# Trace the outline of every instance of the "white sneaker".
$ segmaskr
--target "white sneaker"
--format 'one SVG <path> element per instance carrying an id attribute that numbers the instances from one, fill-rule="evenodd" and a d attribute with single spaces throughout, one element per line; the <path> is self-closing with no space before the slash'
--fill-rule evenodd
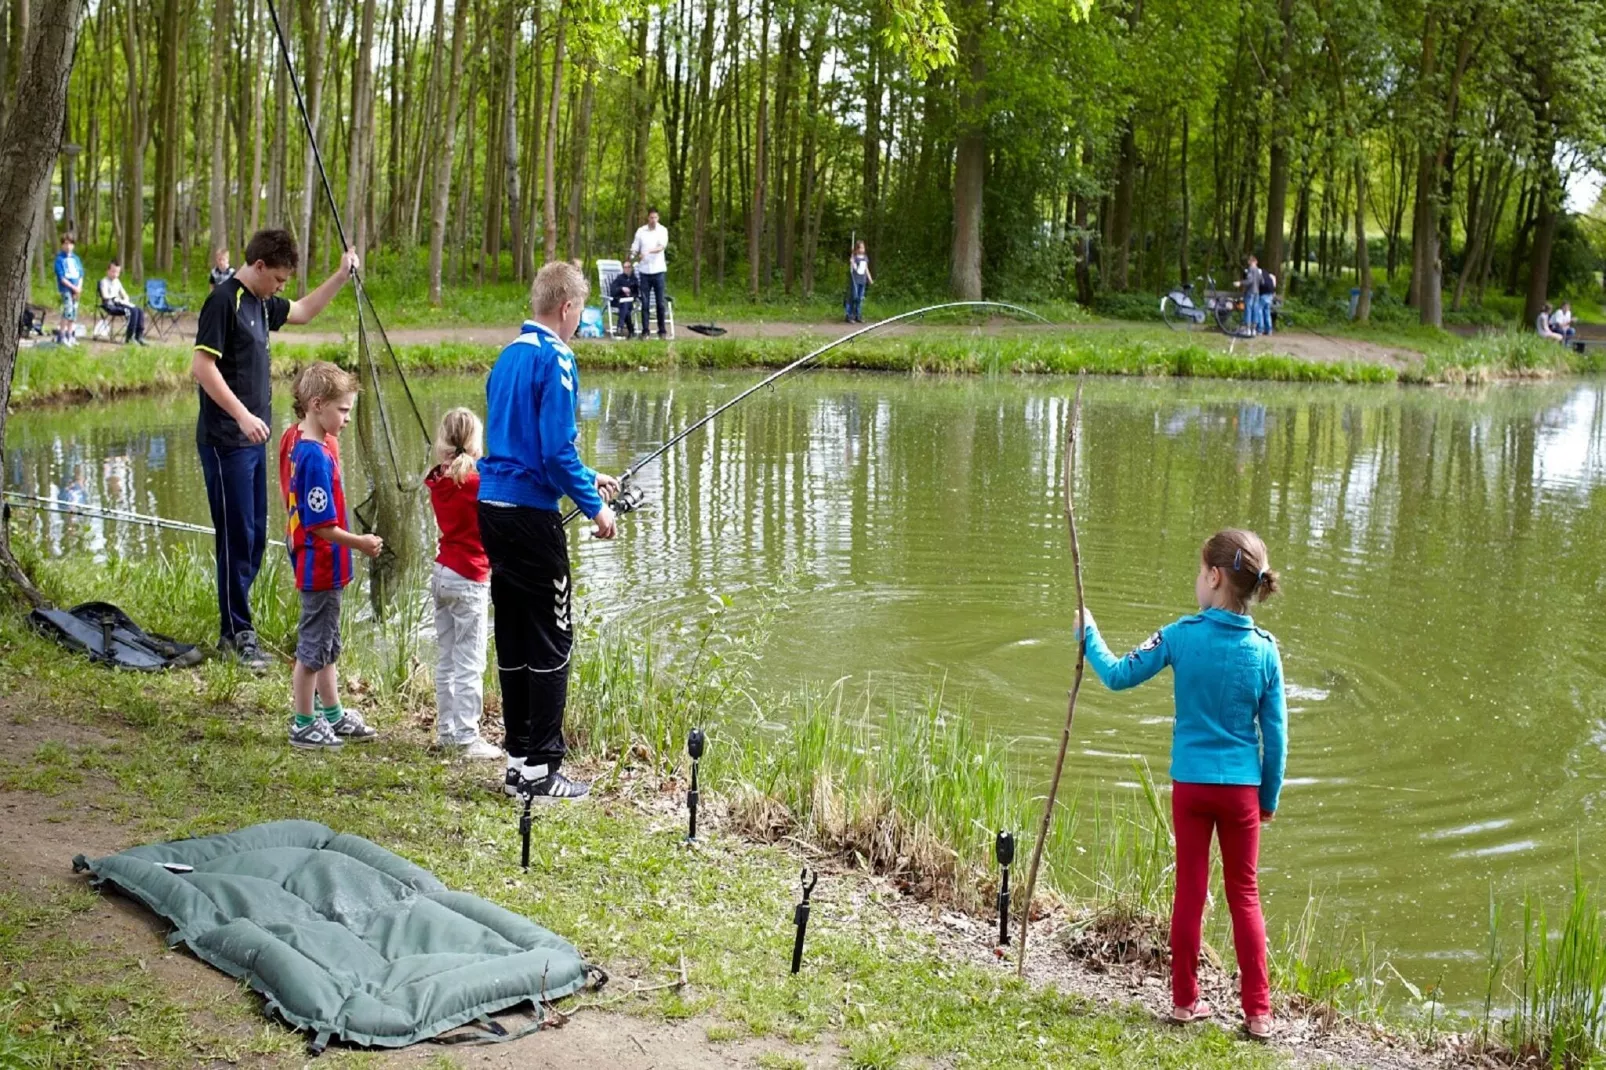
<path id="1" fill-rule="evenodd" d="M 476 738 L 467 744 L 456 747 L 458 756 L 466 760 L 475 761 L 483 760 L 488 761 L 502 760 L 505 756 L 503 751 L 498 747 L 481 738 Z"/>

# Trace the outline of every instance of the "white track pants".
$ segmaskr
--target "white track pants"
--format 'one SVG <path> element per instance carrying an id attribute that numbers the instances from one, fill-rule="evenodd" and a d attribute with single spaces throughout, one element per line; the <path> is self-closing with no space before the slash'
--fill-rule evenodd
<path id="1" fill-rule="evenodd" d="M 487 652 L 489 583 L 472 581 L 437 562 L 433 564 L 432 586 L 438 654 L 435 680 L 437 700 L 437 740 L 444 745 L 464 745 L 478 738 L 483 702 L 483 681 Z"/>

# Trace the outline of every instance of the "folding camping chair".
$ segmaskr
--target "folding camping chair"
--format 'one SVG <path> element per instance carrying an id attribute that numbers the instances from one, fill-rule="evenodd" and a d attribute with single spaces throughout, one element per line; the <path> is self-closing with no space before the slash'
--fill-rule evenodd
<path id="1" fill-rule="evenodd" d="M 164 339 L 178 323 L 180 315 L 187 311 L 187 305 L 176 305 L 169 302 L 166 281 L 161 279 L 147 279 L 145 286 L 145 306 L 150 313 L 151 327 L 159 337 Z"/>
<path id="2" fill-rule="evenodd" d="M 612 285 L 615 278 L 622 273 L 622 262 L 616 259 L 598 259 L 596 263 L 600 287 L 600 300 L 604 311 L 605 323 L 605 336 L 612 338 L 619 338 L 620 331 L 615 308 L 610 295 Z"/>
<path id="3" fill-rule="evenodd" d="M 614 259 L 599 259 L 596 263 L 607 327 L 606 332 L 608 337 L 617 338 L 621 333 L 615 308 L 608 295 L 614 280 L 622 271 L 622 262 Z M 665 295 L 665 326 L 667 337 L 670 341 L 675 338 L 674 309 L 673 299 Z M 646 316 L 646 302 L 639 293 L 634 305 L 638 315 Z M 644 338 L 648 332 L 645 319 L 643 320 L 641 334 Z"/>

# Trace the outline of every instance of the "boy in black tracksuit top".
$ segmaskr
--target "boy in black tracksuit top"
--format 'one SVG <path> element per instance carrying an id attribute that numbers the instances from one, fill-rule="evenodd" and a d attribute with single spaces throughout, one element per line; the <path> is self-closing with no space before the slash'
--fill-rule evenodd
<path id="1" fill-rule="evenodd" d="M 626 339 L 634 339 L 634 321 L 633 317 L 634 303 L 639 292 L 639 280 L 634 271 L 632 262 L 626 260 L 623 265 L 623 271 L 613 279 L 608 296 L 615 306 L 619 323 L 623 326 Z"/>

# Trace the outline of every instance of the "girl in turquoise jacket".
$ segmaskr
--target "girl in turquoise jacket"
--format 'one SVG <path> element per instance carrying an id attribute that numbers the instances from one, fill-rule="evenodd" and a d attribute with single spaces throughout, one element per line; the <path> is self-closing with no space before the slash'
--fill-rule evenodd
<path id="1" fill-rule="evenodd" d="M 1241 999 L 1247 1032 L 1260 1039 L 1272 1030 L 1265 931 L 1258 893 L 1257 869 L 1260 828 L 1277 810 L 1286 762 L 1286 711 L 1282 665 L 1275 639 L 1248 616 L 1249 607 L 1280 590 L 1263 541 L 1252 532 L 1229 528 L 1205 542 L 1194 591 L 1201 611 L 1161 628 L 1123 659 L 1112 655 L 1089 612 L 1085 619 L 1087 662 L 1106 686 L 1117 691 L 1141 684 L 1169 666 L 1173 670 L 1175 713 L 1170 771 L 1177 860 L 1171 932 L 1173 1019 L 1183 1023 L 1210 1016 L 1212 1009 L 1198 998 L 1197 967 L 1212 833 L 1220 839 L 1225 884 L 1241 978 Z"/>

